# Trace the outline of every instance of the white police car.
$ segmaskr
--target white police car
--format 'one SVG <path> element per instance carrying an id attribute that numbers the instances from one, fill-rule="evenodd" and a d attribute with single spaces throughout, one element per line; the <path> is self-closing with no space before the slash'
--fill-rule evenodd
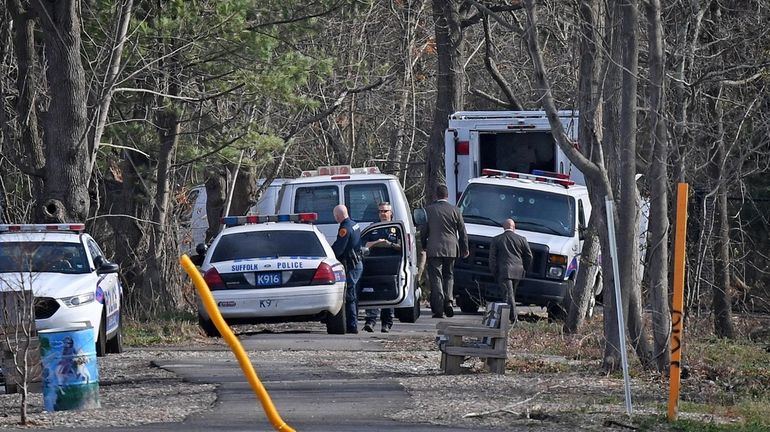
<path id="1" fill-rule="evenodd" d="M 329 334 L 345 334 L 345 314 L 344 310 L 345 276 L 344 267 L 336 258 L 328 242 L 314 225 L 292 222 L 312 222 L 318 217 L 314 212 L 288 215 L 235 216 L 221 218 L 225 228 L 213 241 L 201 265 L 201 270 L 221 314 L 228 324 L 241 324 L 324 320 Z M 218 332 L 199 298 L 198 309 L 200 326 L 208 336 L 219 336 Z"/>
<path id="2" fill-rule="evenodd" d="M 108 261 L 94 239 L 84 232 L 85 224 L 0 224 L 0 291 L 11 292 L 31 289 L 35 299 L 36 330 L 78 327 L 84 324 L 94 327 L 97 356 L 122 352 L 121 311 L 122 288 L 118 276 L 119 265 Z"/>

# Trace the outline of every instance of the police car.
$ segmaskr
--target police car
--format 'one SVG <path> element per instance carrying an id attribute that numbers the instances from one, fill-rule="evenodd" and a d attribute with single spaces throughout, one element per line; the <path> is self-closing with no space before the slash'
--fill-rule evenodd
<path id="1" fill-rule="evenodd" d="M 0 224 L 0 292 L 17 292 L 31 289 L 35 299 L 34 305 L 37 330 L 79 327 L 85 324 L 93 327 L 97 356 L 122 352 L 121 311 L 122 288 L 118 276 L 119 265 L 108 261 L 94 239 L 84 232 L 85 224 Z"/>
<path id="2" fill-rule="evenodd" d="M 312 223 L 318 217 L 314 212 L 300 214 L 232 216 L 222 218 L 224 229 L 212 242 L 201 265 L 201 270 L 221 314 L 228 324 L 243 324 L 324 320 L 329 334 L 345 334 L 344 294 L 345 290 L 345 269 L 336 258 L 329 243 Z M 198 303 L 199 324 L 207 336 L 220 335 L 199 298 Z"/>

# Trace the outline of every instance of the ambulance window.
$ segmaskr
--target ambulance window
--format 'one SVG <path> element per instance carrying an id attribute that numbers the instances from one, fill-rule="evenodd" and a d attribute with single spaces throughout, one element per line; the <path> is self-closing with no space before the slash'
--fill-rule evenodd
<path id="1" fill-rule="evenodd" d="M 578 215 L 579 227 L 583 228 L 586 227 L 584 211 L 583 203 L 582 200 L 578 200 Z"/>
<path id="2" fill-rule="evenodd" d="M 339 204 L 339 194 L 337 186 L 321 186 L 317 187 L 298 187 L 295 195 L 294 212 L 296 213 L 313 212 L 317 213 L 318 217 L 316 223 L 323 224 L 336 223 L 333 214 L 333 208 Z"/>
<path id="3" fill-rule="evenodd" d="M 382 202 L 390 202 L 386 185 L 381 183 L 373 183 L 369 184 L 345 185 L 345 204 L 348 208 L 351 219 L 360 222 L 379 222 L 378 208 L 378 204 Z"/>

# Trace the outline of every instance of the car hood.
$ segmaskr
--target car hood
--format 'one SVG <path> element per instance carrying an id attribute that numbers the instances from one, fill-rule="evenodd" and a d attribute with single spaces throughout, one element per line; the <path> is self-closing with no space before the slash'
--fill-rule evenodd
<path id="1" fill-rule="evenodd" d="M 72 274 L 50 273 L 36 273 L 32 274 L 28 273 L 23 274 L 19 273 L 0 273 L 0 291 L 15 291 L 32 288 L 33 294 L 37 297 L 49 297 L 58 298 L 65 297 L 95 290 L 97 285 L 98 280 L 93 274 Z"/>
<path id="2" fill-rule="evenodd" d="M 516 233 L 525 237 L 529 243 L 540 244 L 548 246 L 550 253 L 566 255 L 573 255 L 579 252 L 577 243 L 573 241 L 573 238 L 553 235 L 519 229 L 517 229 Z M 485 225 L 475 224 L 466 222 L 465 225 L 468 236 L 477 236 L 491 238 L 502 233 L 504 228 Z"/>

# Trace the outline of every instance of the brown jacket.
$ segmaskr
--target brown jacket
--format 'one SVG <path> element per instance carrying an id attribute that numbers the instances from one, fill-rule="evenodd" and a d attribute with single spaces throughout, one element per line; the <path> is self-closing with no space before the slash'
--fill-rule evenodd
<path id="1" fill-rule="evenodd" d="M 450 204 L 445 200 L 440 200 L 428 205 L 425 209 L 427 217 L 427 222 L 421 229 L 421 241 L 423 249 L 427 252 L 427 257 L 443 257 L 454 258 L 465 255 L 468 250 L 468 242 L 463 218 L 457 207 Z"/>
<path id="2" fill-rule="evenodd" d="M 520 279 L 524 278 L 526 270 L 528 270 L 532 261 L 532 254 L 527 241 L 525 237 L 517 234 L 513 231 L 507 230 L 492 239 L 489 258 L 489 265 L 492 275 L 499 279 Z"/>

